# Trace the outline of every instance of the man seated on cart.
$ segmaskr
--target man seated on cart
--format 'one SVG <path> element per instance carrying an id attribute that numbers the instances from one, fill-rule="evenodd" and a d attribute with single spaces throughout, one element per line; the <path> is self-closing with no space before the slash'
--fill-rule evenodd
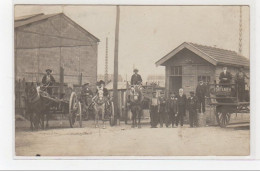
<path id="1" fill-rule="evenodd" d="M 43 86 L 44 90 L 46 90 L 49 95 L 52 96 L 52 86 L 54 85 L 55 81 L 55 80 L 52 74 L 51 75 L 52 71 L 51 69 L 46 69 L 46 74 L 43 76 L 42 81 Z"/>
<path id="2" fill-rule="evenodd" d="M 138 74 L 138 69 L 134 69 L 134 73 L 131 78 L 131 85 L 140 85 L 142 83 L 142 79 L 141 75 Z"/>
<path id="3" fill-rule="evenodd" d="M 227 71 L 227 67 L 223 67 L 223 72 L 220 73 L 219 80 L 220 80 L 219 84 L 227 84 L 227 85 L 231 83 L 232 77 L 231 73 Z"/>
<path id="4" fill-rule="evenodd" d="M 105 82 L 103 80 L 99 80 L 101 81 L 97 82 L 97 89 L 96 94 L 97 94 L 99 90 L 103 90 L 103 94 L 106 98 L 107 97 L 109 96 L 109 92 L 108 91 L 106 87 L 105 89 Z"/>

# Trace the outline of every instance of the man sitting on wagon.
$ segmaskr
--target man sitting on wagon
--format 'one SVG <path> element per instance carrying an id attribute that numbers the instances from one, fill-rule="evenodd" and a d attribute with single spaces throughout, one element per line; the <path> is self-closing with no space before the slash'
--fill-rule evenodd
<path id="1" fill-rule="evenodd" d="M 223 72 L 220 73 L 219 80 L 220 80 L 219 84 L 230 84 L 232 79 L 232 77 L 231 73 L 227 71 L 227 67 L 223 67 Z"/>
<path id="2" fill-rule="evenodd" d="M 142 79 L 141 75 L 138 74 L 138 69 L 134 69 L 134 73 L 131 78 L 131 85 L 140 85 L 142 83 Z"/>
<path id="3" fill-rule="evenodd" d="M 46 69 L 46 74 L 43 76 L 42 81 L 43 86 L 46 88 L 47 93 L 51 96 L 52 96 L 52 87 L 55 82 L 55 80 L 53 76 L 51 75 L 52 71 L 51 69 Z"/>

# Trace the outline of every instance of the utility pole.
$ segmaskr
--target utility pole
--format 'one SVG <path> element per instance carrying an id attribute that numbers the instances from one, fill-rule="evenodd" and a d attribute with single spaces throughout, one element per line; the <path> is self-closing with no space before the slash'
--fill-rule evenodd
<path id="1" fill-rule="evenodd" d="M 118 112 L 118 90 L 117 92 L 118 84 L 118 52 L 119 36 L 119 29 L 120 13 L 120 8 L 117 4 L 116 11 L 116 21 L 115 36 L 115 40 L 114 57 L 114 72 L 113 89 L 113 97 L 114 107 L 115 117 L 115 121 L 116 123 L 119 117 Z"/>
<path id="2" fill-rule="evenodd" d="M 104 79 L 106 84 L 108 83 L 108 38 L 106 38 L 106 50 L 105 63 L 105 75 Z"/>
<path id="3" fill-rule="evenodd" d="M 240 13 L 239 28 L 239 54 L 242 54 L 242 6 L 240 6 Z"/>

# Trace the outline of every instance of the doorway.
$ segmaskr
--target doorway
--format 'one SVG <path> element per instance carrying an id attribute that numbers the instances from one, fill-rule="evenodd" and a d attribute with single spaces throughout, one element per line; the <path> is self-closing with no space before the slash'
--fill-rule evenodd
<path id="1" fill-rule="evenodd" d="M 174 92 L 178 93 L 180 88 L 182 88 L 182 77 L 180 76 L 173 76 L 171 80 L 171 87 L 172 85 L 170 92 Z"/>

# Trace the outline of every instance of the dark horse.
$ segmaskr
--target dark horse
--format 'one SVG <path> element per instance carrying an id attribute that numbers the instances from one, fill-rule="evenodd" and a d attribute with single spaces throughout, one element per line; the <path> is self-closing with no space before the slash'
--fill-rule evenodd
<path id="1" fill-rule="evenodd" d="M 37 129 L 35 130 L 38 130 L 40 126 L 43 130 L 44 128 L 44 124 L 45 116 L 46 114 L 46 120 L 47 122 L 46 127 L 48 127 L 49 113 L 51 102 L 44 98 L 40 93 L 40 89 L 33 83 L 29 84 L 26 85 L 25 93 L 26 91 L 26 96 L 25 101 L 26 99 L 26 114 L 30 116 L 31 130 Z"/>
<path id="2" fill-rule="evenodd" d="M 134 86 L 133 88 L 132 86 L 130 92 L 128 96 L 128 100 L 130 104 L 130 109 L 132 113 L 132 126 L 133 128 L 138 126 L 138 128 L 141 128 L 141 123 L 140 125 L 141 117 L 141 109 L 142 97 L 142 93 L 138 88 L 138 86 Z M 138 120 L 138 125 L 137 122 L 137 118 Z"/>

